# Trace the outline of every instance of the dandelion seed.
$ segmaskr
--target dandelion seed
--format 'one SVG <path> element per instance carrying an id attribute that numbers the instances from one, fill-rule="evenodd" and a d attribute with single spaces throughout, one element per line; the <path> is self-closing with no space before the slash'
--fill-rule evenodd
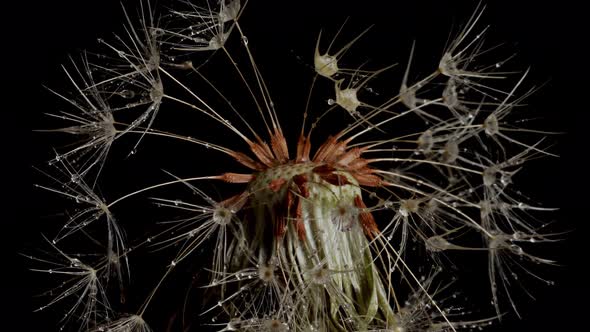
<path id="1" fill-rule="evenodd" d="M 332 55 L 329 54 L 334 41 L 338 36 L 346 22 L 345 22 L 340 29 L 336 35 L 325 53 L 321 55 L 320 51 L 321 31 L 318 37 L 316 44 L 314 58 L 314 66 L 316 73 L 322 76 L 329 78 L 335 75 L 340 72 L 346 72 L 349 71 L 339 68 L 338 63 L 339 59 L 347 52 L 352 45 L 366 33 L 370 29 L 367 29 L 360 34 L 339 50 Z"/>
<path id="2" fill-rule="evenodd" d="M 69 324 L 77 325 L 81 329 L 92 329 L 95 325 L 96 321 L 109 316 L 112 311 L 107 295 L 106 289 L 101 280 L 104 267 L 104 261 L 98 264 L 98 270 L 84 263 L 79 259 L 67 254 L 54 245 L 51 246 L 57 253 L 56 257 L 48 258 L 30 257 L 33 262 L 53 267 L 50 269 L 43 269 L 35 268 L 31 271 L 47 273 L 65 279 L 60 285 L 43 295 L 54 297 L 46 304 L 37 310 L 43 310 L 48 307 L 74 299 L 70 303 L 71 307 L 66 312 L 61 321 L 61 330 Z"/>
<path id="3" fill-rule="evenodd" d="M 151 332 L 152 330 L 144 320 L 141 316 L 135 315 L 129 315 L 131 316 L 123 317 L 119 318 L 111 322 L 106 323 L 90 331 L 94 332 L 100 332 L 104 331 L 115 332 Z"/>

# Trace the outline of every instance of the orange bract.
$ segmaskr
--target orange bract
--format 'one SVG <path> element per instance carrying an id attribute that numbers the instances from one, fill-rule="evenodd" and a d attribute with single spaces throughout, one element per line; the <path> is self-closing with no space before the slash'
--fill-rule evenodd
<path id="1" fill-rule="evenodd" d="M 287 192 L 282 201 L 274 206 L 276 218 L 273 223 L 274 234 L 278 237 L 283 236 L 286 231 L 286 224 L 288 219 L 293 219 L 300 239 L 304 240 L 306 231 L 301 220 L 301 197 L 308 198 L 309 194 L 306 188 L 309 180 L 307 174 L 297 174 L 290 178 L 282 177 L 289 165 L 309 165 L 312 173 L 318 175 L 320 179 L 334 186 L 350 185 L 347 175 L 352 176 L 360 186 L 377 187 L 388 184 L 380 176 L 373 174 L 374 170 L 368 165 L 371 161 L 361 157 L 366 148 L 355 147 L 347 148 L 347 141 L 340 141 L 336 138 L 342 135 L 331 136 L 319 147 L 311 161 L 308 160 L 311 147 L 310 139 L 301 134 L 297 143 L 297 155 L 295 160 L 290 160 L 286 140 L 280 129 L 271 136 L 270 149 L 268 144 L 261 140 L 257 143 L 250 142 L 250 151 L 254 154 L 255 160 L 242 153 L 231 151 L 230 154 L 241 164 L 259 172 L 248 174 L 224 173 L 217 178 L 228 183 L 247 183 L 251 184 L 256 181 L 257 173 L 273 173 L 277 167 L 282 168 L 266 187 L 275 193 L 286 187 Z M 359 221 L 366 235 L 372 239 L 380 231 L 371 213 L 360 195 L 355 197 L 354 204 L 362 211 L 359 215 Z M 239 197 L 247 195 L 245 190 Z"/>

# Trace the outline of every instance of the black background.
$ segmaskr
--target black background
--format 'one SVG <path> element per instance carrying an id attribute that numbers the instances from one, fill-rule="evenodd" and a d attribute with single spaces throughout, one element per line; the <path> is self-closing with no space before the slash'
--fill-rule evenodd
<path id="1" fill-rule="evenodd" d="M 587 173 L 588 142 L 585 115 L 588 111 L 588 93 L 583 90 L 587 63 L 581 49 L 588 39 L 581 11 L 563 1 L 552 5 L 531 1 L 503 1 L 490 1 L 483 22 L 492 25 L 491 40 L 506 42 L 506 49 L 519 52 L 515 63 L 532 69 L 531 80 L 548 83 L 530 101 L 547 120 L 547 128 L 567 132 L 557 137 L 556 151 L 561 157 L 543 164 L 524 184 L 538 199 L 561 208 L 556 217 L 563 228 L 571 231 L 566 240 L 552 247 L 561 264 L 550 273 L 556 283 L 555 287 L 538 287 L 535 301 L 526 301 L 521 307 L 524 319 L 519 320 L 510 315 L 501 326 L 489 330 L 508 331 L 581 331 L 586 327 L 590 279 L 585 271 L 588 263 Z M 53 87 L 65 79 L 59 68 L 69 55 L 94 46 L 97 37 L 110 38 L 110 31 L 120 31 L 123 19 L 119 1 L 70 1 L 55 2 L 31 1 L 4 11 L 7 17 L 2 50 L 5 75 L 3 85 L 3 151 L 0 159 L 5 175 L 2 239 L 5 257 L 2 265 L 4 310 L 5 317 L 0 324 L 5 331 L 56 331 L 55 316 L 31 313 L 41 302 L 34 298 L 41 276 L 30 273 L 28 263 L 16 253 L 34 251 L 41 240 L 39 233 L 53 228 L 43 223 L 56 200 L 33 190 L 31 184 L 40 180 L 30 165 L 40 165 L 52 155 L 46 137 L 30 131 L 44 124 L 43 112 L 52 112 L 55 99 L 42 88 L 42 83 Z M 371 40 L 381 40 L 374 53 L 388 52 L 394 61 L 405 63 L 411 41 L 415 38 L 419 45 L 436 44 L 427 49 L 436 51 L 432 59 L 439 55 L 452 24 L 463 23 L 476 5 L 476 1 L 320 1 L 250 1 L 244 19 L 250 42 L 268 82 L 281 82 L 277 88 L 277 106 L 296 112 L 306 91 L 306 82 L 285 80 L 307 70 L 296 58 L 301 57 L 308 62 L 319 28 L 334 29 L 349 15 L 352 34 L 372 23 L 378 24 L 371 32 Z M 182 158 L 185 167 L 206 168 L 204 160 L 196 153 Z M 469 286 L 487 293 L 488 285 L 474 283 Z M 152 174 L 150 170 L 137 170 L 138 163 L 130 168 L 141 174 Z M 135 1 L 124 1 L 130 9 L 135 7 Z M 141 162 L 160 162 L 165 156 Z M 152 169 L 167 168 L 165 162 Z M 181 151 L 167 149 L 171 156 Z M 275 56 L 287 61 L 278 63 Z M 382 61 L 377 54 L 375 61 Z"/>

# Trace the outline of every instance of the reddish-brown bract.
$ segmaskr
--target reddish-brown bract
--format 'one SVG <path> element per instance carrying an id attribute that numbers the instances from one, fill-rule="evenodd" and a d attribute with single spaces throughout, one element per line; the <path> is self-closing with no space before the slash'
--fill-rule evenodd
<path id="1" fill-rule="evenodd" d="M 257 137 L 258 143 L 248 141 L 254 159 L 242 153 L 233 151 L 227 152 L 241 164 L 257 172 L 250 174 L 224 173 L 217 178 L 229 183 L 251 183 L 257 179 L 257 174 L 271 170 L 275 167 L 302 164 L 310 164 L 311 172 L 327 183 L 334 186 L 354 185 L 350 177 L 354 178 L 359 186 L 378 187 L 387 184 L 374 171 L 369 165 L 371 160 L 363 159 L 362 154 L 368 149 L 364 147 L 347 148 L 348 140 L 338 140 L 342 133 L 329 137 L 317 150 L 314 156 L 310 161 L 311 143 L 309 136 L 300 135 L 297 143 L 296 156 L 294 160 L 290 160 L 286 139 L 280 130 L 275 130 L 270 139 L 270 145 Z M 300 240 L 305 240 L 306 230 L 302 218 L 302 205 L 304 200 L 310 197 L 308 186 L 310 179 L 307 173 L 293 175 L 290 179 L 279 177 L 271 180 L 266 188 L 276 194 L 286 187 L 284 198 L 278 203 L 271 207 L 274 220 L 272 221 L 273 233 L 276 237 L 283 237 L 287 229 L 287 224 L 289 220 L 293 221 Z M 372 239 L 379 231 L 377 223 L 359 194 L 354 199 L 354 206 L 360 210 L 358 221 L 366 236 Z M 247 195 L 246 191 L 237 197 L 243 197 Z"/>

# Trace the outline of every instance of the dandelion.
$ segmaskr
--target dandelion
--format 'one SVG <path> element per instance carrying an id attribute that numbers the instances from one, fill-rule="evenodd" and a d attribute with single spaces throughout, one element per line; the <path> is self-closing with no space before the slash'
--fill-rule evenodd
<path id="1" fill-rule="evenodd" d="M 148 0 L 141 0 L 136 18 L 124 7 L 124 32 L 99 41 L 100 51 L 84 53 L 81 63 L 66 72 L 75 94 L 55 93 L 73 109 L 56 116 L 73 124 L 52 130 L 82 136 L 77 146 L 59 154 L 48 166 L 60 175 L 48 177 L 55 183 L 38 187 L 76 201 L 77 209 L 56 233 L 53 246 L 72 267 L 56 269 L 75 278 L 71 287 L 49 303 L 53 306 L 74 293 L 81 293 L 63 325 L 79 331 L 152 331 L 163 318 L 168 330 L 210 329 L 220 331 L 454 331 L 485 328 L 504 316 L 506 302 L 518 314 L 514 291 L 522 276 L 550 283 L 525 263 L 555 264 L 535 252 L 535 246 L 558 241 L 559 233 L 548 231 L 543 221 L 552 209 L 541 206 L 520 192 L 517 178 L 534 159 L 554 156 L 546 139 L 549 133 L 535 128 L 522 128 L 522 109 L 535 87 L 526 88 L 528 69 L 523 72 L 501 69 L 512 56 L 488 63 L 497 47 L 488 47 L 484 39 L 490 27 L 482 27 L 485 5 L 477 5 L 468 21 L 450 39 L 439 58 L 427 65 L 428 73 L 416 62 L 423 46 L 416 40 L 402 56 L 405 68 L 389 58 L 387 64 L 375 64 L 366 55 L 358 56 L 364 39 L 370 38 L 371 26 L 349 39 L 342 36 L 349 29 L 343 23 L 335 34 L 324 29 L 316 35 L 313 57 L 304 59 L 311 83 L 299 123 L 286 114 L 289 106 L 273 98 L 277 83 L 266 79 L 267 68 L 257 61 L 256 37 L 247 36 L 250 3 L 234 0 L 177 1 L 161 10 Z M 164 172 L 177 174 L 160 183 L 154 174 L 146 184 L 105 199 L 100 194 L 101 183 L 109 182 L 105 160 L 118 148 L 127 149 L 130 162 L 160 145 L 167 149 L 187 149 L 177 155 L 181 169 Z M 452 276 L 453 260 L 464 255 L 478 256 L 489 270 L 482 274 L 482 289 L 489 289 L 492 308 L 470 307 L 469 294 L 461 294 L 461 278 Z M 57 243 L 75 249 L 87 245 L 77 237 L 107 249 L 93 267 L 57 248 Z M 192 276 L 176 306 L 183 308 L 166 319 L 168 304 L 158 310 L 185 276 Z M 124 186 L 151 165 L 145 164 L 119 179 Z M 132 209 L 153 211 L 133 221 Z M 107 287 L 111 274 L 117 275 L 119 287 Z M 147 265 L 132 274 L 131 262 Z M 189 166 L 192 156 L 197 156 L 202 167 Z M 79 324 L 68 324 L 80 310 Z M 136 205 L 139 198 L 147 198 L 148 204 Z M 134 293 L 132 302 L 125 300 L 128 293 Z M 106 227 L 101 237 L 97 226 Z M 192 291 L 202 296 L 195 302 Z M 108 300 L 118 294 L 121 301 Z M 128 242 L 128 232 L 136 236 Z"/>

